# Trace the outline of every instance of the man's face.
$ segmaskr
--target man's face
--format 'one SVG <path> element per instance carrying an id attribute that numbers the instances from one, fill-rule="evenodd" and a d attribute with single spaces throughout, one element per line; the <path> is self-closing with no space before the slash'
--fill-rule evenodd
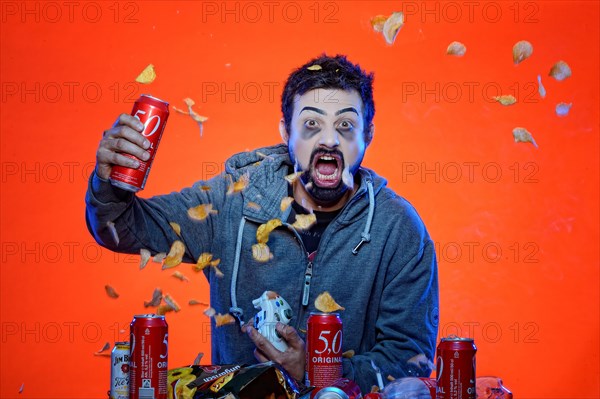
<path id="1" fill-rule="evenodd" d="M 353 177 L 362 162 L 367 144 L 364 137 L 363 102 L 357 91 L 348 91 L 333 89 L 315 89 L 295 98 L 292 119 L 287 137 L 289 152 L 296 171 L 304 171 L 301 181 L 305 190 L 317 205 L 330 206 L 339 202 L 348 191 L 354 189 Z"/>

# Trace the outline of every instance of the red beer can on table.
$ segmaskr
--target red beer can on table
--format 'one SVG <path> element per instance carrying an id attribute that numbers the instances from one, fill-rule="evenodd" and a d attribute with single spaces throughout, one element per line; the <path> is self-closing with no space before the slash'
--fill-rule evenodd
<path id="1" fill-rule="evenodd" d="M 437 379 L 436 399 L 476 399 L 476 347 L 472 338 L 462 338 L 454 336 L 450 336 L 446 338 L 442 338 L 437 348 L 436 381 Z"/>
<path id="2" fill-rule="evenodd" d="M 346 378 L 342 378 L 337 380 L 331 385 L 326 387 L 319 390 L 314 397 L 314 399 L 362 399 L 362 393 L 358 385 L 354 382 Z"/>
<path id="3" fill-rule="evenodd" d="M 144 128 L 141 133 L 151 144 L 148 150 L 150 156 L 148 160 L 144 161 L 129 154 L 122 154 L 125 156 L 137 160 L 140 166 L 136 169 L 117 165 L 113 166 L 109 179 L 113 185 L 126 190 L 136 192 L 143 189 L 144 187 L 161 138 L 169 115 L 168 103 L 151 96 L 143 94 L 135 103 L 131 115 L 143 122 Z"/>
<path id="4" fill-rule="evenodd" d="M 130 325 L 131 345 L 129 374 L 130 380 L 130 399 L 167 399 L 168 346 L 168 326 L 164 316 L 152 314 L 143 315 L 135 315 Z"/>
<path id="5" fill-rule="evenodd" d="M 311 312 L 308 319 L 307 328 L 306 344 L 307 348 L 306 355 L 306 381 L 308 385 L 316 387 L 312 396 L 318 392 L 322 388 L 330 386 L 335 382 L 342 377 L 343 368 L 342 363 L 342 322 L 338 313 L 327 313 Z"/>

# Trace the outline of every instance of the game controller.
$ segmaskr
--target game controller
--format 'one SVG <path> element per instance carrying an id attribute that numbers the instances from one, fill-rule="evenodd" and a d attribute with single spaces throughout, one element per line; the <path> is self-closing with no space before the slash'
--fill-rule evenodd
<path id="1" fill-rule="evenodd" d="M 280 351 L 285 351 L 288 347 L 286 342 L 275 329 L 277 322 L 287 324 L 291 321 L 292 315 L 292 311 L 290 305 L 280 296 L 276 292 L 270 291 L 265 291 L 260 297 L 252 301 L 255 308 L 260 310 L 254 317 L 254 326 L 258 331 L 262 335 L 266 338 Z"/>

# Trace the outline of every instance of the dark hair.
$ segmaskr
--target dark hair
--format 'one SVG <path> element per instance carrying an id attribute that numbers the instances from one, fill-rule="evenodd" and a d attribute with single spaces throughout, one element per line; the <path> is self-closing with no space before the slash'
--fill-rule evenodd
<path id="1" fill-rule="evenodd" d="M 289 133 L 293 113 L 294 97 L 298 95 L 302 95 L 311 90 L 320 88 L 329 89 L 356 90 L 362 99 L 364 116 L 364 133 L 367 144 L 371 141 L 370 128 L 375 112 L 375 107 L 373 97 L 373 73 L 367 73 L 361 69 L 359 65 L 351 63 L 344 55 L 338 55 L 331 57 L 324 54 L 321 56 L 313 59 L 297 69 L 290 74 L 284 87 L 281 99 L 281 107 L 286 129 Z"/>

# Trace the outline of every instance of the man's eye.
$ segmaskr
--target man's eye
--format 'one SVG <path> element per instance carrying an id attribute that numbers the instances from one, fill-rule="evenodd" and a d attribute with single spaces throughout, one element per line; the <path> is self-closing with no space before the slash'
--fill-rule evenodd
<path id="1" fill-rule="evenodd" d="M 305 126 L 309 128 L 314 128 L 318 127 L 318 123 L 314 120 L 308 120 L 305 122 Z"/>
<path id="2" fill-rule="evenodd" d="M 354 126 L 350 121 L 345 120 L 345 121 L 340 122 L 338 125 L 339 128 L 343 130 L 350 130 L 355 127 Z"/>

